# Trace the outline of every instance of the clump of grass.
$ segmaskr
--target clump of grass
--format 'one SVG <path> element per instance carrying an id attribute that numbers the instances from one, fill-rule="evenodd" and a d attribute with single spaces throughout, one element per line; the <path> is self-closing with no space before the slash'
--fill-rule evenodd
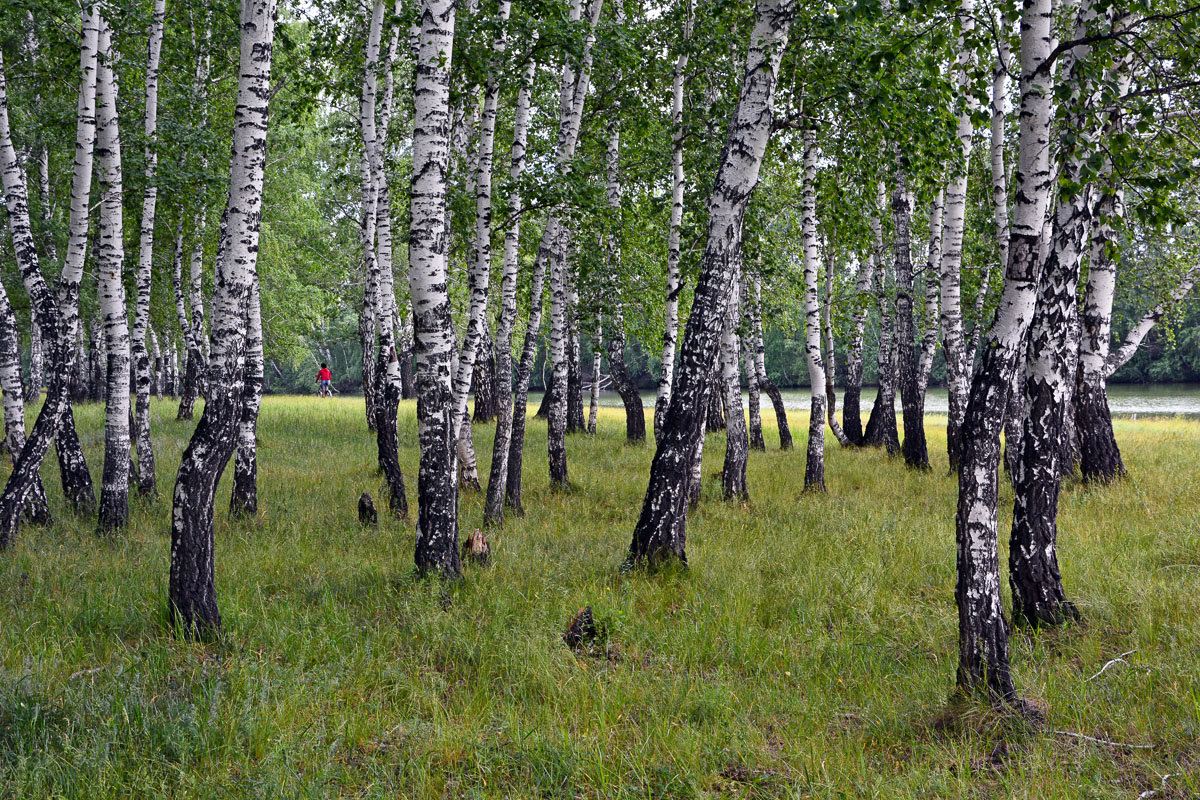
<path id="1" fill-rule="evenodd" d="M 602 409 L 599 436 L 568 439 L 573 492 L 548 491 L 544 423 L 531 422 L 525 462 L 525 516 L 490 534 L 492 562 L 450 587 L 412 575 L 413 527 L 381 513 L 378 529 L 359 526 L 356 503 L 363 490 L 376 493 L 375 449 L 354 399 L 267 398 L 260 427 L 261 515 L 249 521 L 226 518 L 228 483 L 218 491 L 217 583 L 226 629 L 218 640 L 200 645 L 177 637 L 165 623 L 171 474 L 192 427 L 174 421 L 171 403 L 154 405 L 161 499 L 134 503 L 130 528 L 116 538 L 95 537 L 93 521 L 66 517 L 51 464 L 43 472 L 59 520 L 48 529 L 25 528 L 15 547 L 0 556 L 0 796 L 104 798 L 157 795 L 187 797 L 683 797 L 1008 796 L 1051 798 L 1132 797 L 1161 785 L 1183 797 L 1200 791 L 1200 534 L 1200 423 L 1184 420 L 1117 421 L 1131 479 L 1107 488 L 1072 486 L 1062 500 L 1060 557 L 1068 591 L 1085 613 L 1086 623 L 1048 632 L 1013 631 L 1013 658 L 1019 687 L 1046 707 L 1047 731 L 1067 730 L 1153 749 L 1121 749 L 1025 729 L 974 705 L 947 716 L 957 654 L 954 603 L 954 480 L 945 476 L 943 419 L 928 420 L 933 473 L 914 473 L 878 451 L 828 450 L 827 496 L 802 494 L 804 448 L 751 454 L 748 504 L 725 504 L 711 476 L 689 526 L 688 571 L 619 573 L 643 494 L 652 447 L 626 447 L 620 410 Z M 562 641 L 564 621 L 588 604 L 605 623 L 612 658 L 578 657 Z M 102 409 L 76 409 L 92 468 L 100 468 Z M 417 456 L 414 407 L 401 408 L 401 450 L 412 496 Z M 464 533 L 480 524 L 482 497 L 466 493 L 460 506 Z M 724 457 L 719 433 L 705 444 L 708 477 Z M 493 427 L 478 425 L 476 443 L 484 475 Z M 1089 681 L 1111 657 L 1136 649 L 1136 653 Z M 1012 501 L 1002 478 L 1002 529 Z M 796 413 L 792 428 L 803 436 L 806 415 Z"/>

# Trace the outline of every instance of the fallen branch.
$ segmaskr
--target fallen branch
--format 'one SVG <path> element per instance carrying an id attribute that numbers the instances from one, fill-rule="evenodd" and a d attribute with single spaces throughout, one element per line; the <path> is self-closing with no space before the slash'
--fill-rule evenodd
<path id="1" fill-rule="evenodd" d="M 70 675 L 68 680 L 74 680 L 80 677 L 92 675 L 96 674 L 102 671 L 103 667 L 94 668 L 78 671 Z"/>
<path id="2" fill-rule="evenodd" d="M 1087 683 L 1099 677 L 1112 666 L 1117 663 L 1125 663 L 1127 666 L 1129 662 L 1125 660 L 1125 657 L 1137 652 L 1136 648 L 1126 652 L 1117 657 L 1110 660 L 1096 673 L 1084 681 Z"/>
<path id="3" fill-rule="evenodd" d="M 1149 745 L 1122 743 L 1094 737 L 1075 732 L 1062 730 L 1054 730 L 1053 733 L 1057 735 L 1065 736 L 1108 746 L 1113 747 L 1133 749 L 1153 749 L 1155 745 Z"/>

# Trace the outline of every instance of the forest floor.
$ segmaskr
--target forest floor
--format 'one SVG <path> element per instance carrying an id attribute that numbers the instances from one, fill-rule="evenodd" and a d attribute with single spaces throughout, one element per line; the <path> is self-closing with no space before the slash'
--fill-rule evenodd
<path id="1" fill-rule="evenodd" d="M 1060 631 L 1013 633 L 1013 666 L 1020 690 L 1046 709 L 1047 725 L 1035 730 L 977 706 L 950 703 L 956 662 L 954 480 L 946 475 L 942 418 L 928 419 L 934 472 L 916 473 L 880 452 L 828 448 L 828 495 L 803 495 L 805 413 L 793 415 L 798 449 L 780 453 L 774 426 L 767 429 L 768 452 L 750 455 L 748 504 L 726 504 L 718 497 L 723 435 L 707 439 L 703 505 L 689 523 L 689 570 L 653 575 L 618 573 L 644 493 L 652 447 L 625 447 L 620 411 L 604 408 L 598 437 L 572 436 L 568 443 L 573 492 L 548 492 L 545 424 L 531 421 L 525 461 L 525 515 L 491 536 L 493 561 L 450 587 L 412 575 L 413 525 L 383 518 L 378 530 L 359 527 L 355 503 L 363 490 L 379 496 L 374 443 L 365 430 L 360 400 L 270 397 L 264 403 L 260 428 L 261 517 L 229 522 L 227 479 L 218 490 L 216 579 L 226 632 L 213 643 L 185 642 L 165 624 L 170 498 L 174 471 L 192 425 L 174 422 L 174 403 L 156 403 L 153 422 L 162 496 L 154 503 L 135 501 L 129 530 L 98 539 L 92 522 L 64 517 L 53 457 L 42 471 L 61 521 L 44 530 L 25 526 L 15 547 L 0 556 L 0 798 L 463 797 L 527 798 L 872 797 L 1195 798 L 1200 785 L 1200 422 L 1180 419 L 1117 421 L 1130 479 L 1105 489 L 1068 485 L 1062 504 L 1060 554 L 1067 590 L 1087 620 Z M 561 640 L 567 620 L 588 604 L 608 631 L 605 646 L 576 655 Z M 416 433 L 414 404 L 401 407 L 401 448 L 411 504 L 415 505 Z M 102 450 L 102 408 L 78 408 L 82 440 L 97 478 Z M 460 508 L 464 533 L 478 525 L 482 499 L 467 493 Z M 482 476 L 489 458 L 493 426 L 475 427 Z M 1011 495 L 1002 479 L 1002 538 L 1007 539 Z"/>

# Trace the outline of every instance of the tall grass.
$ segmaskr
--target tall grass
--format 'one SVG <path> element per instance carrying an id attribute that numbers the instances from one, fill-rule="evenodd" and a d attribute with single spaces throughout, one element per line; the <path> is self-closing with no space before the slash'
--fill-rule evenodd
<path id="1" fill-rule="evenodd" d="M 1084 624 L 1040 634 L 1014 630 L 1013 657 L 1019 687 L 1047 708 L 1048 727 L 1151 748 L 1114 747 L 1022 728 L 979 707 L 947 712 L 957 655 L 954 601 L 954 480 L 945 475 L 943 419 L 928 420 L 934 472 L 915 473 L 879 452 L 828 451 L 828 495 L 802 495 L 804 449 L 751 454 L 748 505 L 723 503 L 713 476 L 723 457 L 723 437 L 708 437 L 704 502 L 689 524 L 690 569 L 651 576 L 618 574 L 642 499 L 652 448 L 625 447 L 620 410 L 603 409 L 598 437 L 570 437 L 571 493 L 548 492 L 544 424 L 531 421 L 525 463 L 526 514 L 492 535 L 493 563 L 449 587 L 412 576 L 413 524 L 384 518 L 378 530 L 358 527 L 355 500 L 381 483 L 359 401 L 268 397 L 260 426 L 261 517 L 240 523 L 227 520 L 228 482 L 218 492 L 217 583 L 226 632 L 213 644 L 180 639 L 164 621 L 172 475 L 192 426 L 174 422 L 172 403 L 153 406 L 162 498 L 135 502 L 130 529 L 108 539 L 64 513 L 52 464 L 42 470 L 60 519 L 48 529 L 24 528 L 17 545 L 0 556 L 0 798 L 236 797 L 943 797 L 1132 798 L 1166 783 L 1165 797 L 1200 793 L 1200 422 L 1181 420 L 1117 422 L 1131 479 L 1108 488 L 1070 487 L 1063 497 L 1060 557 L 1069 594 L 1087 616 Z M 604 653 L 575 655 L 562 644 L 561 632 L 572 612 L 590 603 L 611 633 Z M 78 409 L 83 444 L 97 475 L 102 455 L 102 409 Z M 414 406 L 401 406 L 401 450 L 413 502 L 417 452 Z M 460 509 L 464 532 L 480 524 L 481 498 L 466 494 Z M 483 475 L 493 432 L 489 425 L 475 427 Z M 1094 679 L 1106 661 L 1135 650 Z M 1012 499 L 1004 486 L 1002 531 Z"/>

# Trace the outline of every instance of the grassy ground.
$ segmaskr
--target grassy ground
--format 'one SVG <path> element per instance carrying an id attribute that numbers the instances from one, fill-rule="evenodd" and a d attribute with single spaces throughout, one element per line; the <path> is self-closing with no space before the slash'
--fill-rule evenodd
<path id="1" fill-rule="evenodd" d="M 493 536 L 494 564 L 450 588 L 412 577 L 412 525 L 386 521 L 378 531 L 359 529 L 354 511 L 358 493 L 380 487 L 358 401 L 270 397 L 263 407 L 260 454 L 263 515 L 250 523 L 227 522 L 228 483 L 219 492 L 216 580 L 227 632 L 210 645 L 184 642 L 165 625 L 169 503 L 135 504 L 130 530 L 113 539 L 96 538 L 91 522 L 64 518 L 46 531 L 25 527 L 16 546 L 0 556 L 0 798 L 232 797 L 942 797 L 1131 798 L 1166 785 L 1159 797 L 1193 797 L 1200 783 L 1200 422 L 1178 420 L 1118 422 L 1131 479 L 1110 489 L 1071 487 L 1063 499 L 1061 557 L 1068 591 L 1088 620 L 1061 632 L 1015 634 L 1013 658 L 1020 688 L 1046 706 L 1050 727 L 1148 748 L 1112 747 L 1022 728 L 977 706 L 947 713 L 956 662 L 953 519 L 955 484 L 945 473 L 941 419 L 929 420 L 935 472 L 916 474 L 877 452 L 828 452 L 828 496 L 802 496 L 803 448 L 780 454 L 773 428 L 766 433 L 770 452 L 751 455 L 749 506 L 723 504 L 716 480 L 724 438 L 707 440 L 705 502 L 689 527 L 690 571 L 653 576 L 617 574 L 644 490 L 651 448 L 626 448 L 618 410 L 605 409 L 598 438 L 570 438 L 571 495 L 547 493 L 544 424 L 531 422 L 525 481 L 528 515 Z M 611 631 L 606 655 L 576 656 L 560 640 L 568 616 L 590 603 Z M 161 487 L 167 495 L 190 425 L 175 422 L 169 402 L 154 407 Z M 97 475 L 102 441 L 101 411 L 79 409 L 82 439 Z M 400 413 L 405 475 L 415 481 L 415 407 L 407 402 Z M 460 513 L 468 531 L 480 520 L 480 497 L 466 496 Z M 482 468 L 489 458 L 492 426 L 475 429 Z M 50 468 L 44 471 L 56 510 L 62 507 Z M 1133 650 L 1096 678 L 1106 661 Z M 803 436 L 804 414 L 791 421 Z"/>

